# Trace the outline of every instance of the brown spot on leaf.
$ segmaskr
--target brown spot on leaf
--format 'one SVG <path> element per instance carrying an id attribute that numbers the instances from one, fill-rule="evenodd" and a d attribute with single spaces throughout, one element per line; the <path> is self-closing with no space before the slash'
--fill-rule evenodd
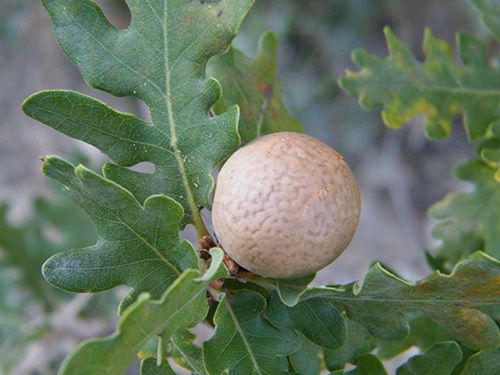
<path id="1" fill-rule="evenodd" d="M 418 285 L 419 289 L 419 290 L 425 293 L 431 292 L 432 290 L 432 288 L 430 284 L 425 282 Z"/>

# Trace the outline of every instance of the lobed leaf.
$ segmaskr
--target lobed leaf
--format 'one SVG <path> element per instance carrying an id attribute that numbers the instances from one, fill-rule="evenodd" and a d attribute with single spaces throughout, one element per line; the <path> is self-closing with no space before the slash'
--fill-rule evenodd
<path id="1" fill-rule="evenodd" d="M 277 66 L 276 62 L 278 42 L 274 33 L 267 32 L 260 37 L 256 59 L 252 59 L 246 56 L 240 51 L 232 46 L 225 54 L 213 57 L 208 66 L 208 72 L 220 81 L 224 93 L 215 106 L 216 113 L 222 113 L 228 110 L 236 103 L 240 106 L 241 114 L 239 125 L 239 131 L 243 143 L 247 143 L 254 139 L 263 135 L 281 131 L 288 131 L 301 132 L 303 128 L 299 121 L 289 115 L 281 98 L 282 94 L 277 75 Z"/>
<path id="2" fill-rule="evenodd" d="M 50 283 L 60 288 L 73 292 L 98 292 L 123 284 L 131 286 L 133 290 L 122 303 L 121 310 L 131 304 L 141 292 L 149 292 L 153 298 L 159 298 L 165 290 L 185 269 L 198 268 L 198 257 L 190 243 L 179 238 L 179 223 L 183 216 L 183 208 L 172 199 L 161 195 L 153 196 L 147 199 L 143 206 L 125 189 L 114 183 L 81 166 L 76 167 L 61 159 L 54 157 L 48 157 L 42 167 L 44 174 L 64 185 L 72 199 L 89 215 L 97 230 L 98 239 L 96 244 L 89 247 L 64 251 L 53 256 L 43 265 L 43 274 Z"/>
<path id="3" fill-rule="evenodd" d="M 152 121 L 146 122 L 134 116 L 115 111 L 100 101 L 78 93 L 66 91 L 49 91 L 38 93 L 27 99 L 23 106 L 26 114 L 70 136 L 93 145 L 109 156 L 117 164 L 107 164 L 104 169 L 105 176 L 128 189 L 142 204 L 150 195 L 165 194 L 182 203 L 185 213 L 180 226 L 192 223 L 199 228 L 204 228 L 198 209 L 209 206 L 209 196 L 214 184 L 211 174 L 215 166 L 229 156 L 240 145 L 237 130 L 239 112 L 235 105 L 225 113 L 210 119 L 208 111 L 221 95 L 221 89 L 217 81 L 205 78 L 205 66 L 211 56 L 224 52 L 254 0 L 221 0 L 217 3 L 191 0 L 127 0 L 133 19 L 126 30 L 118 30 L 109 23 L 96 3 L 90 0 L 42 0 L 52 20 L 58 43 L 69 58 L 78 68 L 89 85 L 117 96 L 134 96 L 146 103 L 150 110 Z M 156 168 L 154 173 L 142 173 L 125 168 L 145 161 L 152 162 Z"/>
<path id="4" fill-rule="evenodd" d="M 223 251 L 216 248 L 211 250 L 212 258 L 212 263 L 208 271 L 201 277 L 198 270 L 188 269 L 165 291 L 160 300 L 151 300 L 151 294 L 141 294 L 136 302 L 131 305 L 122 315 L 117 332 L 108 338 L 89 341 L 79 346 L 65 361 L 60 371 L 60 375 L 81 374 L 124 374 L 134 357 L 151 338 L 160 335 L 164 338 L 169 338 L 178 329 L 193 327 L 205 318 L 208 308 L 205 295 L 206 289 L 210 282 L 216 279 L 227 275 L 227 271 L 223 265 Z"/>
<path id="5" fill-rule="evenodd" d="M 450 375 L 455 367 L 459 364 L 462 358 L 462 353 L 459 345 L 452 341 L 435 343 L 433 346 L 426 351 L 412 357 L 404 364 L 397 369 L 397 375 L 416 375 L 432 373 L 434 375 Z"/>
<path id="6" fill-rule="evenodd" d="M 387 126 L 398 128 L 418 115 L 426 116 L 425 132 L 430 139 L 444 139 L 450 134 L 454 117 L 458 114 L 463 114 L 465 126 L 469 138 L 474 141 L 487 136 L 487 131 L 491 124 L 500 118 L 500 66 L 488 63 L 485 46 L 478 39 L 460 34 L 457 40 L 459 54 L 463 64 L 459 66 L 454 61 L 450 46 L 444 41 L 434 37 L 429 29 L 425 30 L 423 45 L 425 60 L 421 62 L 417 61 L 408 47 L 399 40 L 387 26 L 384 30 L 390 55 L 385 58 L 376 57 L 363 50 L 354 50 L 353 61 L 362 69 L 358 72 L 347 71 L 347 75 L 339 79 L 339 84 L 348 94 L 359 96 L 360 104 L 368 109 L 383 104 L 382 118 Z"/>
<path id="7" fill-rule="evenodd" d="M 455 176 L 459 179 L 473 183 L 475 188 L 471 193 L 451 193 L 441 201 L 433 205 L 429 211 L 430 217 L 441 221 L 432 231 L 433 237 L 443 241 L 434 254 L 437 259 L 452 265 L 477 250 L 481 250 L 496 258 L 500 258 L 500 217 L 497 212 L 500 205 L 500 185 L 493 177 L 496 171 L 481 161 L 472 161 L 458 167 L 455 171 Z"/>
<path id="8" fill-rule="evenodd" d="M 216 328 L 214 336 L 208 341 L 203 344 L 203 357 L 206 368 L 209 374 L 220 374 L 227 370 L 229 374 L 276 374 L 288 371 L 288 362 L 286 356 L 297 350 L 300 344 L 296 336 L 273 326 L 264 319 L 262 314 L 266 308 L 266 299 L 256 292 L 248 290 L 243 290 L 230 299 L 225 295 L 219 304 L 214 319 Z"/>
<path id="9" fill-rule="evenodd" d="M 340 287 L 316 287 L 305 289 L 301 286 L 296 287 L 296 301 L 304 301 L 317 297 L 331 299 L 334 304 L 344 307 L 348 318 L 363 324 L 374 337 L 384 340 L 403 340 L 409 335 L 409 322 L 405 314 L 406 310 L 417 310 L 422 312 L 445 328 L 466 346 L 472 349 L 486 349 L 500 345 L 500 337 L 497 325 L 489 315 L 482 311 L 500 304 L 500 286 L 498 282 L 500 273 L 500 262 L 484 253 L 476 252 L 456 265 L 452 272 L 448 275 L 435 271 L 427 277 L 415 283 L 406 282 L 386 270 L 379 263 L 372 267 L 361 284 L 355 283 Z"/>
<path id="10" fill-rule="evenodd" d="M 403 339 L 408 335 L 409 327 L 403 310 L 411 308 L 420 310 L 444 327 L 467 346 L 473 349 L 484 349 L 495 347 L 500 344 L 499 330 L 492 318 L 479 309 L 484 306 L 500 304 L 500 285 L 498 281 L 500 273 L 500 264 L 497 260 L 478 252 L 458 264 L 449 276 L 436 272 L 414 284 L 404 282 L 377 265 L 372 268 L 361 285 L 354 285 L 352 291 L 347 291 L 339 298 L 332 295 L 334 301 L 345 304 L 349 318 L 363 322 L 373 336 L 383 339 Z"/>

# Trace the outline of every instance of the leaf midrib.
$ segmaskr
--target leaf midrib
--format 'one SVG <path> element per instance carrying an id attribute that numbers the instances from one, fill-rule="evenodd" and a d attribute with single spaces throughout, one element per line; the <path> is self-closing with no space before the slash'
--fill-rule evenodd
<path id="1" fill-rule="evenodd" d="M 247 340 L 245 335 L 240 325 L 228 300 L 226 300 L 226 303 L 227 309 L 234 323 L 235 327 L 236 330 L 241 338 L 246 348 L 255 370 L 256 370 L 256 374 L 261 375 L 263 375 L 260 370 L 260 367 L 257 362 L 250 345 Z"/>
<path id="2" fill-rule="evenodd" d="M 121 217 L 111 209 L 107 209 L 111 216 L 115 217 L 116 223 L 122 224 L 126 228 L 139 240 L 156 254 L 162 260 L 172 269 L 177 276 L 181 275 L 181 273 L 174 264 L 171 263 L 155 246 L 151 245 L 147 239 L 142 236 L 129 225 L 121 219 Z M 87 199 L 94 203 L 98 207 L 102 206 L 89 195 L 88 194 Z M 106 221 L 111 221 L 104 217 L 94 214 L 91 215 Z M 142 214 L 147 211 L 141 207 Z M 108 242 L 104 237 L 103 239 Z"/>
<path id="3" fill-rule="evenodd" d="M 187 354 L 185 352 L 181 347 L 181 346 L 177 344 L 175 339 L 173 336 L 170 341 L 175 348 L 181 355 L 184 359 L 190 366 L 192 369 L 197 375 L 201 375 L 205 374 L 205 373 L 204 369 L 202 369 L 198 368 L 198 364 L 191 360 L 190 356 Z"/>
<path id="4" fill-rule="evenodd" d="M 165 80 L 165 92 L 164 99 L 166 104 L 170 133 L 170 145 L 173 150 L 176 161 L 177 162 L 183 185 L 193 221 L 196 228 L 201 228 L 204 226 L 198 213 L 198 208 L 191 190 L 189 184 L 186 171 L 180 151 L 177 145 L 176 121 L 173 114 L 173 110 L 171 96 L 170 72 L 168 46 L 168 1 L 165 1 L 162 27 L 163 31 Z M 156 11 L 152 8 L 155 14 L 157 15 Z M 148 0 L 148 4 L 151 8 L 151 5 Z"/>

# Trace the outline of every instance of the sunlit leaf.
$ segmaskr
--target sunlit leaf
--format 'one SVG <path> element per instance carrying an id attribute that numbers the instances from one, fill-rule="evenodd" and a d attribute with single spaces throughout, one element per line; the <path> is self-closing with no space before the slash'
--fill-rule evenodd
<path id="1" fill-rule="evenodd" d="M 435 38 L 428 28 L 425 32 L 423 46 L 425 60 L 421 63 L 414 57 L 410 49 L 398 39 L 388 27 L 384 29 L 390 55 L 385 58 L 376 57 L 363 50 L 356 50 L 353 54 L 353 61 L 362 69 L 358 72 L 347 71 L 347 75 L 339 80 L 342 88 L 350 94 L 359 96 L 360 104 L 368 108 L 384 105 L 382 117 L 387 126 L 398 128 L 418 115 L 426 116 L 426 134 L 432 139 L 443 139 L 450 134 L 454 117 L 458 114 L 463 114 L 466 131 L 471 141 L 485 137 L 490 124 L 499 119 L 500 113 L 500 66 L 488 63 L 486 49 L 480 41 L 472 37 L 460 35 L 458 39 L 459 54 L 463 64 L 457 65 L 454 60 L 451 48 L 445 41 Z"/>

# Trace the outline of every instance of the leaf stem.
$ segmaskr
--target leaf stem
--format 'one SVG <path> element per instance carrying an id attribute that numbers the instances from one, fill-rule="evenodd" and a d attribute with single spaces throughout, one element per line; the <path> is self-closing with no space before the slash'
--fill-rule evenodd
<path id="1" fill-rule="evenodd" d="M 201 216 L 200 210 L 197 210 L 192 212 L 193 218 L 193 226 L 195 227 L 198 237 L 198 239 L 202 239 L 205 236 L 209 236 L 209 233 L 207 228 Z"/>

